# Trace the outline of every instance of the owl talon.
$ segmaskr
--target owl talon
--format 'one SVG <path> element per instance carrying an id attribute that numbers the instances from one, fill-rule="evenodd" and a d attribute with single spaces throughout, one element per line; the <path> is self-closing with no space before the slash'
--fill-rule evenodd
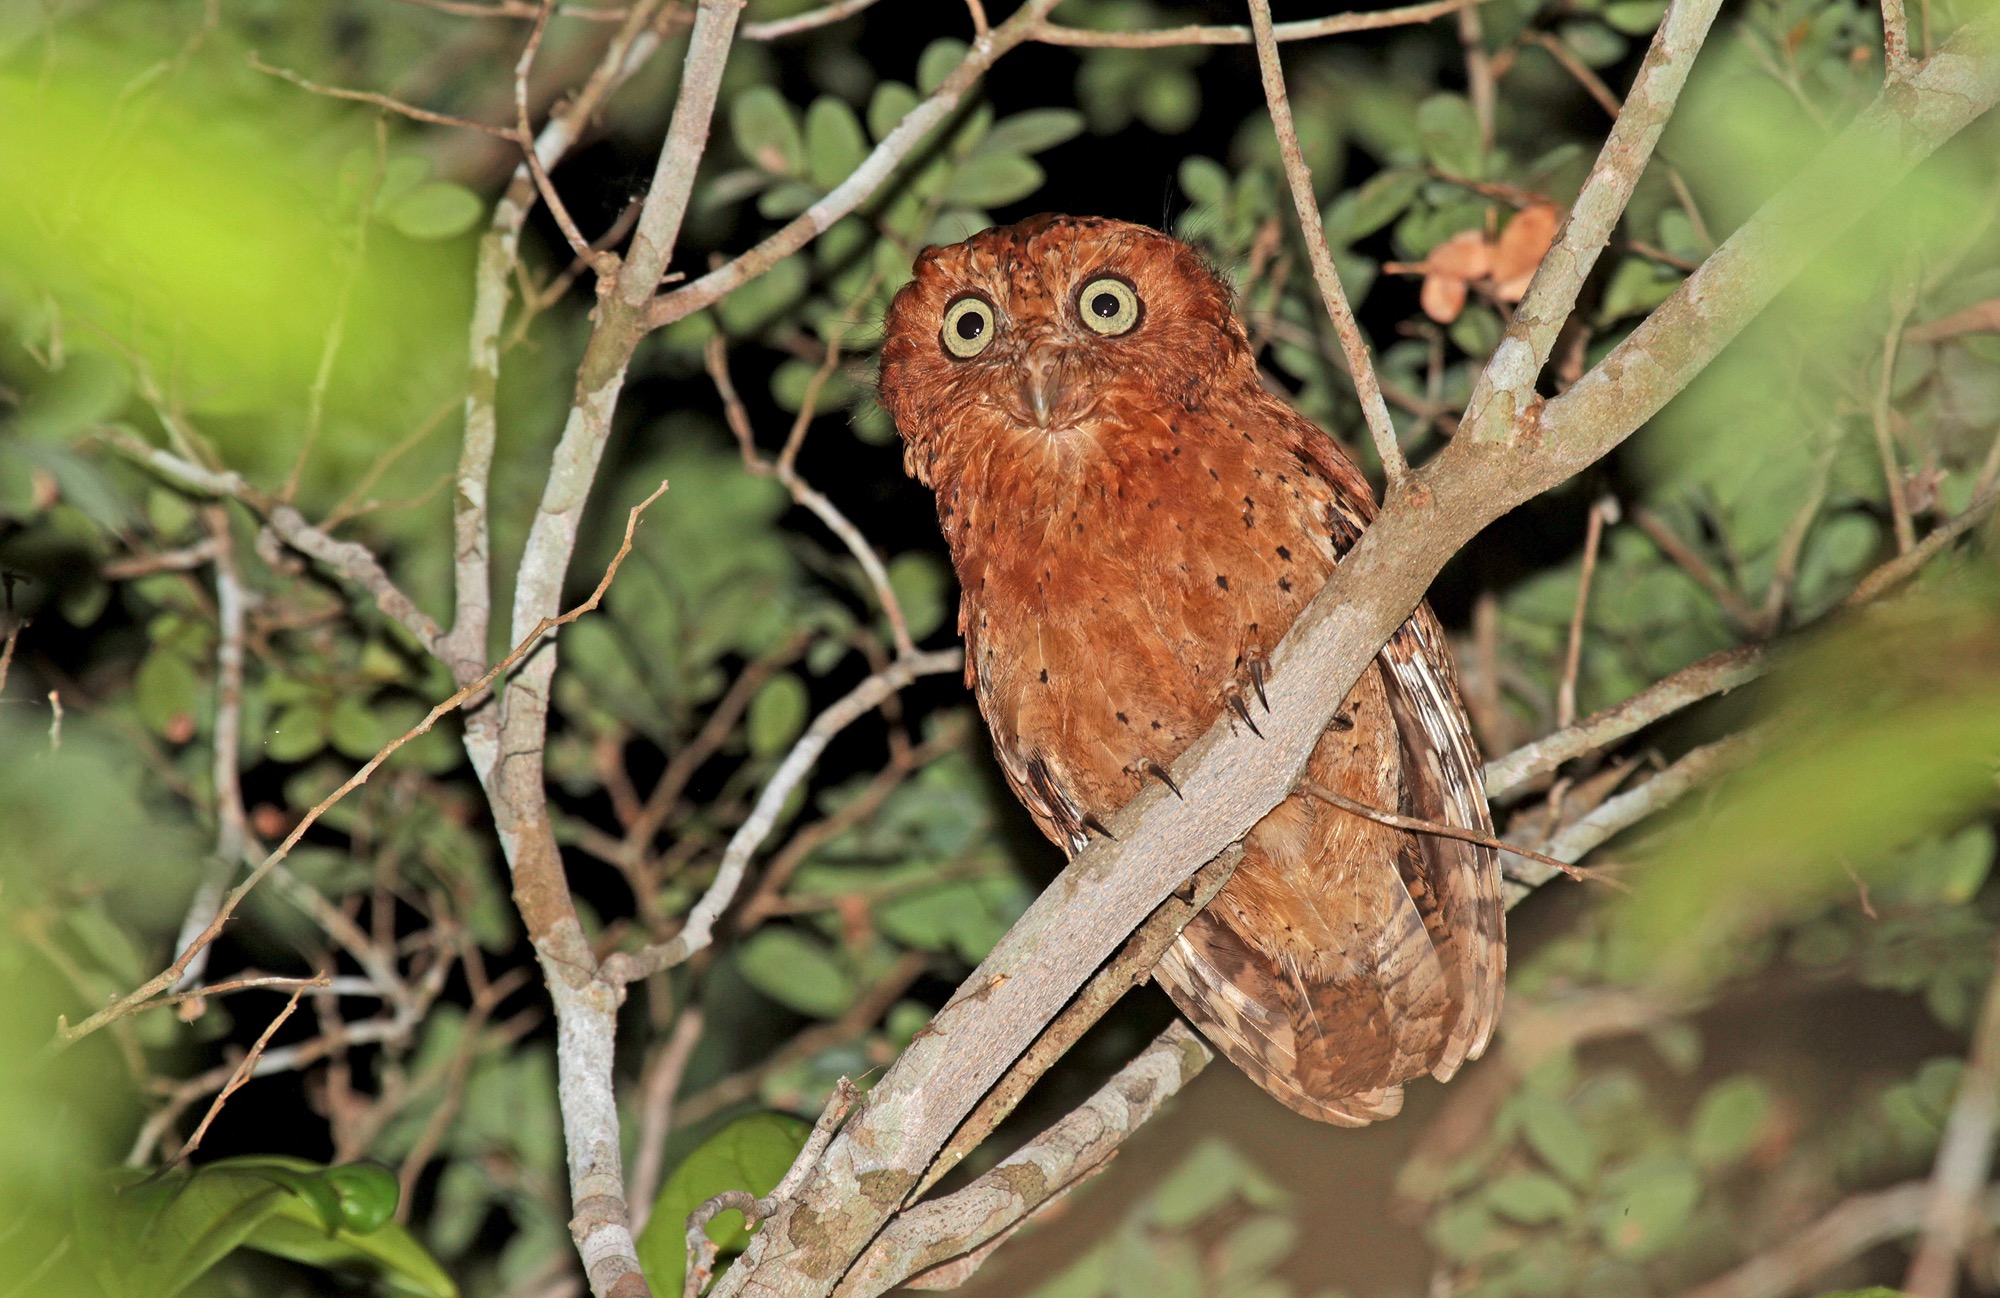
<path id="1" fill-rule="evenodd" d="M 1232 688 L 1227 695 L 1227 701 L 1234 712 L 1250 730 L 1255 735 L 1261 739 L 1264 735 L 1254 721 L 1240 692 Z"/>
<path id="2" fill-rule="evenodd" d="M 1158 779 L 1178 798 L 1185 800 L 1185 795 L 1164 766 L 1150 759 L 1141 759 L 1136 765 L 1140 772 Z"/>
<path id="3" fill-rule="evenodd" d="M 1265 660 L 1262 652 L 1254 647 L 1246 652 L 1245 659 L 1254 689 L 1260 703 L 1268 714 L 1271 710 L 1266 693 L 1265 682 Z"/>
<path id="4" fill-rule="evenodd" d="M 1096 833 L 1111 841 L 1118 841 L 1116 836 L 1096 817 L 1090 814 L 1085 814 L 1081 819 L 1080 823 L 1085 830 Z"/>

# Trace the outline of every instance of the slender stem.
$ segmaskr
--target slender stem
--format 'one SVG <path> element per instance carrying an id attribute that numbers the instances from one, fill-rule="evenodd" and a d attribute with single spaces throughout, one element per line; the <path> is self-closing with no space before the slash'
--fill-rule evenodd
<path id="1" fill-rule="evenodd" d="M 1268 0 L 1249 0 L 1263 90 L 1271 113 L 1297 217 L 1323 303 L 1340 339 L 1346 364 L 1386 478 L 1385 498 L 1401 495 L 1409 471 L 1366 344 L 1342 286 L 1325 233 L 1309 169 L 1301 151 L 1283 78 Z"/>

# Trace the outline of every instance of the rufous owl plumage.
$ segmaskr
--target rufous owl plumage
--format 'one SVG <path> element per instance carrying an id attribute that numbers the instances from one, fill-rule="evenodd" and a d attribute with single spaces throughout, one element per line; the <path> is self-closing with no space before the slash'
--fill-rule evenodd
<path id="1" fill-rule="evenodd" d="M 1105 219 L 1041 216 L 924 253 L 888 312 L 880 393 L 906 443 L 906 468 L 932 489 L 959 580 L 968 674 L 1007 780 L 1045 834 L 1070 853 L 1226 712 L 1251 727 L 1266 689 L 1266 658 L 1375 512 L 1368 481 L 1329 435 L 1264 386 L 1229 290 L 1192 247 L 1148 228 Z M 1308 1117 L 1356 1126 L 1397 1112 L 1405 1080 L 1427 1072 L 1444 1079 L 1486 1047 L 1499 1009 L 1504 973 L 1504 919 L 1495 853 L 1465 841 L 1393 828 L 1296 791 L 1250 830 L 1236 873 L 1163 958 L 1155 976 L 1199 1029 L 1267 1091 Z M 1441 629 L 1427 606 L 1418 607 L 1349 694 L 1309 761 L 1309 779 L 1374 808 L 1490 833 L 1478 758 Z"/>

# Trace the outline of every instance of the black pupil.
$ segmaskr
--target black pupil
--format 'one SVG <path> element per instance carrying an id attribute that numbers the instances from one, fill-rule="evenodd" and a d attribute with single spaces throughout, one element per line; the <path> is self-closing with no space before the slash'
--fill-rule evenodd
<path id="1" fill-rule="evenodd" d="M 967 310 L 959 315 L 955 325 L 955 331 L 962 340 L 970 341 L 978 338 L 985 331 L 985 320 L 982 314 L 976 310 Z"/>
<path id="2" fill-rule="evenodd" d="M 1099 317 L 1108 319 L 1117 315 L 1120 309 L 1120 303 L 1115 295 L 1107 291 L 1099 293 L 1091 299 L 1090 305 L 1093 312 Z"/>

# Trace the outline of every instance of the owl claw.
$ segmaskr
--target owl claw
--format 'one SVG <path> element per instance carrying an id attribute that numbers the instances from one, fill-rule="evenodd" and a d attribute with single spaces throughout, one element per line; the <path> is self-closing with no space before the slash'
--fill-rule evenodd
<path id="1" fill-rule="evenodd" d="M 1266 712 L 1270 713 L 1270 706 L 1266 695 L 1264 657 L 1261 651 L 1253 648 L 1246 653 L 1246 660 L 1251 680 L 1260 703 Z"/>
<path id="2" fill-rule="evenodd" d="M 1158 779 L 1178 798 L 1185 800 L 1185 795 L 1164 766 L 1150 759 L 1141 759 L 1136 765 L 1140 772 Z"/>
<path id="3" fill-rule="evenodd" d="M 1256 737 L 1263 738 L 1262 732 L 1254 721 L 1240 692 L 1232 688 L 1227 695 L 1227 701 L 1234 712 Z"/>
<path id="4" fill-rule="evenodd" d="M 1117 841 L 1117 837 L 1095 816 L 1086 813 L 1081 819 L 1080 824 L 1087 831 L 1096 833 L 1111 841 Z"/>

